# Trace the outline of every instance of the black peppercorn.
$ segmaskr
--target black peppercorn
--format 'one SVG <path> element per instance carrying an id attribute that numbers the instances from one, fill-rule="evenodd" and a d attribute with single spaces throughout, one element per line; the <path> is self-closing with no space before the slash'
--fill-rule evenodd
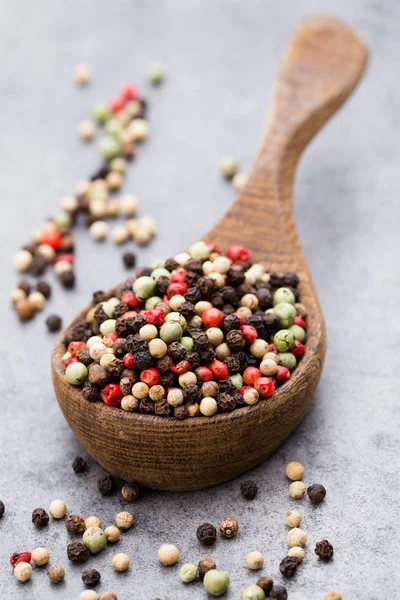
<path id="1" fill-rule="evenodd" d="M 87 401 L 94 402 L 98 401 L 100 398 L 100 391 L 98 387 L 87 380 L 87 382 L 86 380 L 82 389 L 82 394 L 83 396 Z"/>
<path id="2" fill-rule="evenodd" d="M 316 543 L 315 552 L 319 557 L 321 560 L 325 561 L 329 561 L 332 557 L 334 552 L 333 547 L 328 541 L 329 540 L 323 540 L 321 541 Z"/>
<path id="3" fill-rule="evenodd" d="M 94 318 L 97 323 L 100 324 L 109 318 L 101 306 L 98 306 L 95 311 L 94 314 Z"/>
<path id="4" fill-rule="evenodd" d="M 240 265 L 236 265 L 236 264 L 231 266 L 231 267 L 227 273 L 227 279 L 229 284 L 234 286 L 237 287 L 245 282 L 245 269 Z"/>
<path id="5" fill-rule="evenodd" d="M 239 372 L 241 369 L 240 361 L 236 357 L 232 356 L 228 356 L 224 361 L 228 369 L 230 374 L 234 374 Z"/>
<path id="6" fill-rule="evenodd" d="M 126 268 L 131 268 L 135 267 L 136 263 L 136 256 L 134 253 L 126 251 L 122 256 L 123 262 Z"/>
<path id="7" fill-rule="evenodd" d="M 271 272 L 270 275 L 269 283 L 275 288 L 283 287 L 284 285 L 284 281 L 283 277 L 274 272 Z"/>
<path id="8" fill-rule="evenodd" d="M 46 325 L 49 332 L 56 332 L 60 330 L 62 325 L 62 320 L 58 315 L 52 314 L 47 317 L 46 321 Z"/>
<path id="9" fill-rule="evenodd" d="M 245 345 L 245 340 L 243 336 L 241 331 L 236 329 L 228 332 L 226 336 L 226 342 L 231 350 L 236 351 L 240 351 Z"/>
<path id="10" fill-rule="evenodd" d="M 253 293 L 254 290 L 253 290 L 252 286 L 247 283 L 243 283 L 240 285 L 235 289 L 240 298 L 241 297 L 246 294 Z"/>
<path id="11" fill-rule="evenodd" d="M 199 354 L 196 352 L 188 352 L 186 356 L 186 360 L 188 361 L 190 365 L 190 369 L 193 370 L 200 366 L 201 363 Z"/>
<path id="12" fill-rule="evenodd" d="M 99 582 L 101 578 L 101 574 L 95 569 L 88 569 L 84 571 L 83 571 L 81 576 L 83 584 L 89 587 L 93 587 L 97 585 Z"/>
<path id="13" fill-rule="evenodd" d="M 95 306 L 96 305 L 107 300 L 107 297 L 104 291 L 99 290 L 99 291 L 94 292 L 92 296 L 92 302 Z"/>
<path id="14" fill-rule="evenodd" d="M 124 500 L 128 502 L 132 502 L 136 501 L 139 497 L 140 493 L 140 489 L 138 485 L 134 483 L 127 483 L 122 487 L 121 492 L 121 494 Z"/>
<path id="15" fill-rule="evenodd" d="M 288 596 L 288 595 L 287 591 L 285 587 L 281 585 L 274 585 L 271 590 L 270 592 L 270 596 L 269 597 L 275 600 L 287 600 Z"/>
<path id="16" fill-rule="evenodd" d="M 211 343 L 206 347 L 202 347 L 199 352 L 201 361 L 206 364 L 208 364 L 212 362 L 216 356 L 216 353 L 214 348 Z"/>
<path id="17" fill-rule="evenodd" d="M 222 393 L 218 395 L 217 400 L 218 407 L 221 412 L 228 412 L 235 409 L 236 405 L 236 402 L 233 396 L 232 396 L 227 393 Z"/>
<path id="18" fill-rule="evenodd" d="M 283 275 L 282 280 L 282 284 L 289 287 L 293 288 L 297 288 L 300 282 L 299 278 L 297 274 L 293 272 L 288 272 Z"/>
<path id="19" fill-rule="evenodd" d="M 207 546 L 214 544 L 216 540 L 216 528 L 212 524 L 208 523 L 204 523 L 197 528 L 196 534 L 198 541 Z"/>
<path id="20" fill-rule="evenodd" d="M 126 339 L 126 347 L 128 352 L 132 353 L 136 353 L 140 351 L 144 351 L 147 350 L 148 345 L 146 340 L 145 340 L 141 337 L 138 335 L 129 335 Z"/>
<path id="21" fill-rule="evenodd" d="M 171 284 L 170 278 L 169 278 L 165 276 L 162 276 L 158 278 L 156 286 L 156 292 L 162 297 L 166 294 L 170 284 Z"/>
<path id="22" fill-rule="evenodd" d="M 281 326 L 280 325 L 280 319 L 277 315 L 270 313 L 266 314 L 265 313 L 262 317 L 265 329 L 267 333 L 267 334 L 271 335 L 279 330 Z"/>
<path id="23" fill-rule="evenodd" d="M 216 283 L 214 279 L 207 277 L 202 277 L 197 281 L 196 286 L 204 296 L 207 296 L 213 292 L 216 288 Z"/>
<path id="24" fill-rule="evenodd" d="M 40 255 L 35 255 L 31 263 L 29 268 L 29 272 L 35 277 L 43 275 L 47 267 L 47 262 L 45 258 Z"/>
<path id="25" fill-rule="evenodd" d="M 48 299 L 51 295 L 51 287 L 46 281 L 42 280 L 37 283 L 36 288 L 38 292 L 42 293 L 45 298 Z"/>
<path id="26" fill-rule="evenodd" d="M 203 580 L 206 573 L 211 570 L 216 569 L 216 565 L 215 561 L 211 558 L 210 557 L 206 557 L 202 559 L 201 559 L 198 564 L 198 573 L 201 580 Z"/>
<path id="27" fill-rule="evenodd" d="M 5 507 L 4 503 L 0 500 L 0 520 L 3 516 L 5 511 Z"/>
<path id="28" fill-rule="evenodd" d="M 189 320 L 194 316 L 195 312 L 194 306 L 191 302 L 185 301 L 187 302 L 182 303 L 179 308 L 179 311 L 186 320 Z"/>
<path id="29" fill-rule="evenodd" d="M 109 375 L 108 371 L 103 367 L 96 363 L 92 363 L 88 371 L 88 378 L 90 383 L 100 386 L 104 386 L 108 381 Z"/>
<path id="30" fill-rule="evenodd" d="M 139 409 L 140 413 L 145 414 L 154 414 L 155 412 L 155 405 L 154 401 L 152 401 L 150 397 L 146 397 L 140 401 Z"/>
<path id="31" fill-rule="evenodd" d="M 189 415 L 188 409 L 183 405 L 181 405 L 174 408 L 174 415 L 175 419 L 182 420 L 186 419 Z"/>
<path id="32" fill-rule="evenodd" d="M 253 500 L 256 496 L 258 492 L 258 487 L 257 485 L 254 481 L 250 480 L 242 483 L 240 487 L 241 492 L 244 497 L 248 500 Z"/>
<path id="33" fill-rule="evenodd" d="M 255 294 L 257 297 L 259 301 L 259 307 L 263 309 L 264 310 L 268 309 L 272 307 L 273 295 L 270 289 L 262 287 L 257 289 Z"/>
<path id="34" fill-rule="evenodd" d="M 222 309 L 224 302 L 223 295 L 220 291 L 216 291 L 211 295 L 210 300 L 213 306 L 213 307 L 217 308 Z"/>
<path id="35" fill-rule="evenodd" d="M 162 400 L 155 402 L 154 406 L 155 414 L 159 416 L 167 417 L 171 415 L 172 406 L 168 403 L 166 399 L 162 399 Z"/>
<path id="36" fill-rule="evenodd" d="M 78 350 L 77 355 L 78 361 L 82 363 L 86 366 L 89 366 L 92 362 L 92 360 L 90 356 L 90 351 L 86 348 L 82 348 Z"/>
<path id="37" fill-rule="evenodd" d="M 148 350 L 143 350 L 136 352 L 134 355 L 136 366 L 141 371 L 149 368 L 153 366 L 154 362 L 154 359 Z"/>
<path id="38" fill-rule="evenodd" d="M 135 383 L 135 379 L 132 377 L 123 377 L 122 379 L 121 377 L 119 384 L 121 392 L 124 396 L 126 396 L 130 394 L 132 389 L 132 385 Z"/>
<path id="39" fill-rule="evenodd" d="M 262 576 L 257 580 L 256 585 L 262 588 L 266 596 L 268 597 L 273 586 L 273 581 L 271 577 L 266 576 Z"/>
<path id="40" fill-rule="evenodd" d="M 228 316 L 234 313 L 235 312 L 235 308 L 230 304 L 224 304 L 222 308 L 222 313 L 223 311 L 224 316 Z"/>
<path id="41" fill-rule="evenodd" d="M 201 275 L 203 272 L 203 266 L 201 262 L 201 261 L 190 258 L 192 259 L 189 259 L 185 266 L 186 270 L 195 272 L 197 274 Z"/>
<path id="42" fill-rule="evenodd" d="M 172 373 L 168 373 L 166 374 L 162 374 L 160 378 L 160 385 L 165 388 L 172 387 L 174 387 L 176 378 L 174 374 Z"/>
<path id="43" fill-rule="evenodd" d="M 111 475 L 107 475 L 107 474 L 103 476 L 97 481 L 97 485 L 98 489 L 103 496 L 108 496 L 115 492 L 116 487 L 116 483 L 115 478 Z"/>
<path id="44" fill-rule="evenodd" d="M 165 262 L 165 268 L 169 271 L 171 272 L 180 267 L 179 263 L 173 258 L 168 258 Z"/>
<path id="45" fill-rule="evenodd" d="M 197 287 L 193 286 L 188 288 L 185 293 L 184 296 L 186 300 L 194 304 L 202 300 L 202 295 L 200 291 Z"/>
<path id="46" fill-rule="evenodd" d="M 233 287 L 229 286 L 224 286 L 221 290 L 222 295 L 224 304 L 228 304 L 234 306 L 234 307 L 238 306 L 239 301 L 238 298 L 236 291 Z"/>
<path id="47" fill-rule="evenodd" d="M 139 272 L 141 273 L 137 273 L 137 276 L 151 276 L 153 269 L 152 269 L 148 267 L 142 267 L 144 268 L 139 268 Z"/>
<path id="48" fill-rule="evenodd" d="M 79 473 L 85 471 L 87 467 L 87 463 L 86 462 L 81 456 L 77 456 L 73 461 L 72 463 L 72 467 L 75 473 Z"/>
<path id="49" fill-rule="evenodd" d="M 326 495 L 326 490 L 323 485 L 319 484 L 313 484 L 307 488 L 307 494 L 311 502 L 315 504 L 320 504 L 324 499 Z"/>
<path id="50" fill-rule="evenodd" d="M 258 335 L 258 338 L 264 339 L 266 333 L 263 318 L 264 317 L 260 316 L 265 314 L 263 313 L 259 314 L 254 314 L 251 316 L 246 318 L 246 324 L 253 326 L 256 330 Z"/>
<path id="51" fill-rule="evenodd" d="M 111 377 L 119 377 L 125 369 L 123 361 L 118 358 L 115 355 L 107 364 L 107 368 L 106 370 Z M 90 375 L 90 369 L 89 371 L 89 377 Z"/>
<path id="52" fill-rule="evenodd" d="M 198 281 L 200 276 L 196 273 L 192 271 L 188 271 L 185 276 L 184 280 L 187 285 L 190 286 L 195 286 Z"/>
<path id="53" fill-rule="evenodd" d="M 72 534 L 79 535 L 83 534 L 86 528 L 85 526 L 85 522 L 83 518 L 77 515 L 69 515 L 66 520 L 65 523 L 67 531 Z"/>
<path id="54" fill-rule="evenodd" d="M 183 390 L 183 395 L 185 404 L 186 403 L 196 403 L 196 402 L 200 403 L 202 396 L 201 392 L 197 385 L 187 385 Z"/>
<path id="55" fill-rule="evenodd" d="M 180 361 L 185 359 L 186 357 L 186 350 L 183 345 L 182 345 L 178 342 L 172 342 L 168 347 L 168 354 L 175 363 L 180 362 Z"/>
<path id="56" fill-rule="evenodd" d="M 70 270 L 71 271 L 66 271 L 62 273 L 61 274 L 59 278 L 60 282 L 64 288 L 72 288 L 75 284 L 75 276 L 74 272 Z"/>
<path id="57" fill-rule="evenodd" d="M 297 569 L 298 565 L 298 561 L 296 557 L 292 556 L 286 556 L 281 562 L 279 568 L 281 573 L 286 577 L 292 577 L 295 573 Z"/>
<path id="58" fill-rule="evenodd" d="M 244 396 L 237 392 L 233 395 L 233 397 L 234 399 L 237 407 L 245 406 L 246 404 L 243 397 Z"/>
<path id="59" fill-rule="evenodd" d="M 156 364 L 157 368 L 161 374 L 165 374 L 170 372 L 173 365 L 173 360 L 167 355 L 162 358 L 158 360 Z"/>
<path id="60" fill-rule="evenodd" d="M 67 546 L 67 555 L 69 560 L 75 562 L 85 562 L 89 557 L 89 552 L 87 548 L 80 542 L 76 541 L 71 543 Z"/>
<path id="61" fill-rule="evenodd" d="M 113 319 L 117 319 L 121 317 L 127 312 L 129 311 L 129 307 L 125 304 L 121 302 L 114 307 Z"/>
<path id="62" fill-rule="evenodd" d="M 49 523 L 49 516 L 46 511 L 42 508 L 36 508 L 32 513 L 32 523 L 33 523 L 39 528 L 41 528 L 45 526 Z"/>
<path id="63" fill-rule="evenodd" d="M 110 171 L 110 167 L 109 163 L 106 163 L 96 170 L 90 178 L 90 181 L 94 181 L 98 179 L 104 179 L 106 178 Z"/>
<path id="64" fill-rule="evenodd" d="M 20 289 L 21 289 L 27 294 L 25 295 L 29 295 L 31 292 L 32 287 L 29 281 L 25 280 L 20 280 L 17 287 Z"/>
<path id="65" fill-rule="evenodd" d="M 229 378 L 228 380 L 225 380 L 218 382 L 219 393 L 222 394 L 222 393 L 226 393 L 232 396 L 234 396 L 237 392 L 236 388 Z"/>
<path id="66" fill-rule="evenodd" d="M 115 354 L 118 358 L 122 358 L 127 352 L 127 347 L 126 340 L 123 338 L 117 338 L 113 344 L 113 349 L 115 353 Z"/>

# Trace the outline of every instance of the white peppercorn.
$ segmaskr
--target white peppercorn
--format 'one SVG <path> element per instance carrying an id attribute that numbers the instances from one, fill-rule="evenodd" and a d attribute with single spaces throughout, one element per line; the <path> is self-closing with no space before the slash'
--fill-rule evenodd
<path id="1" fill-rule="evenodd" d="M 295 499 L 299 499 L 303 498 L 306 492 L 306 485 L 301 481 L 295 481 L 293 482 L 292 482 L 289 488 L 289 492 L 291 497 Z"/>
<path id="2" fill-rule="evenodd" d="M 300 562 L 304 559 L 305 553 L 304 549 L 299 546 L 295 546 L 290 548 L 287 554 L 289 556 L 291 556 L 297 558 L 298 562 Z"/>
<path id="3" fill-rule="evenodd" d="M 112 565 L 115 570 L 119 572 L 123 572 L 127 570 L 129 568 L 130 564 L 130 558 L 127 554 L 123 553 L 118 553 L 112 557 Z"/>
<path id="4" fill-rule="evenodd" d="M 141 337 L 147 341 L 148 341 L 152 340 L 156 338 L 158 334 L 158 330 L 154 325 L 150 324 L 147 324 L 140 328 L 139 333 L 140 337 Z"/>
<path id="5" fill-rule="evenodd" d="M 84 141 L 88 141 L 92 140 L 96 132 L 96 127 L 94 123 L 92 121 L 88 120 L 84 120 L 79 123 L 78 128 L 78 133 L 80 138 Z"/>
<path id="6" fill-rule="evenodd" d="M 19 288 L 15 288 L 10 294 L 10 299 L 13 304 L 15 304 L 21 301 L 26 299 L 26 295 L 25 291 Z"/>
<path id="7" fill-rule="evenodd" d="M 98 517 L 94 516 L 89 516 L 89 517 L 85 519 L 85 526 L 87 530 L 90 527 L 97 527 L 101 528 L 102 524 L 100 519 Z"/>
<path id="8" fill-rule="evenodd" d="M 52 517 L 56 519 L 62 519 L 66 514 L 68 510 L 66 505 L 64 501 L 59 499 L 55 499 L 57 500 L 52 501 L 49 508 L 49 511 Z"/>
<path id="9" fill-rule="evenodd" d="M 262 374 L 270 377 L 275 375 L 275 374 L 277 370 L 277 364 L 274 360 L 269 358 L 265 360 L 264 356 L 259 368 Z"/>
<path id="10" fill-rule="evenodd" d="M 293 481 L 298 481 L 302 479 L 304 475 L 304 468 L 302 464 L 298 462 L 290 462 L 286 467 L 286 474 L 289 479 Z"/>
<path id="11" fill-rule="evenodd" d="M 342 600 L 342 595 L 339 591 L 335 590 L 331 590 L 327 592 L 325 596 L 325 600 Z"/>
<path id="12" fill-rule="evenodd" d="M 224 334 L 222 330 L 220 328 L 216 327 L 211 327 L 205 331 L 209 340 L 214 346 L 217 346 L 222 343 L 224 338 Z"/>
<path id="13" fill-rule="evenodd" d="M 178 406 L 182 404 L 184 400 L 183 393 L 179 388 L 173 388 L 168 392 L 167 397 L 167 401 L 170 405 L 175 407 Z"/>
<path id="14" fill-rule="evenodd" d="M 165 566 L 171 566 L 179 560 L 180 552 L 176 545 L 170 544 L 163 544 L 158 550 L 158 560 Z"/>
<path id="15" fill-rule="evenodd" d="M 82 86 L 86 86 L 90 79 L 90 71 L 89 67 L 85 64 L 78 64 L 73 68 L 73 73 L 74 79 L 77 85 Z"/>
<path id="16" fill-rule="evenodd" d="M 226 156 L 221 159 L 220 164 L 220 169 L 223 176 L 227 179 L 232 179 L 235 174 L 236 174 L 238 169 L 238 165 L 236 160 L 234 157 L 230 156 Z"/>
<path id="17" fill-rule="evenodd" d="M 290 547 L 293 547 L 298 546 L 303 547 L 307 541 L 307 537 L 308 537 L 306 532 L 299 528 L 293 528 L 288 532 L 287 537 L 287 542 Z"/>
<path id="18" fill-rule="evenodd" d="M 48 562 L 50 558 L 50 554 L 48 550 L 46 548 L 42 547 L 38 547 L 32 552 L 31 556 L 32 560 L 36 566 L 42 566 L 48 563 Z"/>
<path id="19" fill-rule="evenodd" d="M 129 131 L 131 138 L 133 142 L 139 142 L 143 141 L 147 139 L 149 134 L 149 126 L 148 122 L 144 119 L 139 118 L 132 121 L 129 126 Z"/>
<path id="20" fill-rule="evenodd" d="M 14 571 L 14 575 L 18 581 L 23 582 L 25 582 L 29 580 L 32 576 L 32 568 L 30 564 L 26 562 L 20 562 L 15 566 Z"/>
<path id="21" fill-rule="evenodd" d="M 121 404 L 121 408 L 126 411 L 130 412 L 134 412 L 138 409 L 139 405 L 139 400 L 135 397 L 132 395 L 127 395 L 122 398 Z"/>
<path id="22" fill-rule="evenodd" d="M 264 563 L 264 556 L 261 552 L 257 551 L 253 551 L 249 553 L 248 553 L 245 558 L 245 562 L 248 568 L 252 570 L 257 570 L 261 569 Z"/>
<path id="23" fill-rule="evenodd" d="M 195 373 L 190 371 L 187 371 L 187 372 L 180 375 L 178 379 L 179 383 L 179 385 L 183 388 L 184 388 L 189 385 L 196 385 L 197 381 L 197 378 Z"/>
<path id="24" fill-rule="evenodd" d="M 290 510 L 292 511 L 288 511 L 285 517 L 285 521 L 288 526 L 294 528 L 294 527 L 298 527 L 301 523 L 302 519 L 302 513 L 296 510 Z"/>
<path id="25" fill-rule="evenodd" d="M 134 516 L 130 513 L 126 511 L 123 511 L 116 514 L 116 525 L 121 529 L 127 530 L 128 529 L 133 525 L 134 521 Z"/>
<path id="26" fill-rule="evenodd" d="M 248 175 L 245 173 L 240 172 L 235 174 L 232 180 L 232 182 L 234 189 L 238 192 L 242 191 L 247 183 L 248 179 Z"/>
<path id="27" fill-rule="evenodd" d="M 95 590 L 91 590 L 87 589 L 89 590 L 85 590 L 80 593 L 79 600 L 98 600 L 99 598 L 99 596 Z"/>
<path id="28" fill-rule="evenodd" d="M 257 358 L 261 359 L 266 353 L 268 349 L 268 344 L 265 340 L 259 339 L 257 338 L 250 346 L 250 350 L 251 354 Z"/>
<path id="29" fill-rule="evenodd" d="M 136 212 L 138 203 L 137 198 L 133 195 L 129 194 L 125 194 L 119 199 L 121 213 L 125 216 L 133 216 Z"/>
<path id="30" fill-rule="evenodd" d="M 26 271 L 30 266 L 32 262 L 33 258 L 32 254 L 28 250 L 21 249 L 14 255 L 14 259 L 13 263 L 17 271 L 22 272 Z"/>
<path id="31" fill-rule="evenodd" d="M 108 225 L 106 222 L 102 221 L 96 221 L 89 227 L 89 232 L 91 236 L 94 240 L 99 241 L 104 240 L 107 234 L 108 230 Z"/>
<path id="32" fill-rule="evenodd" d="M 214 398 L 210 397 L 204 397 L 201 401 L 199 407 L 200 412 L 205 416 L 210 416 L 214 415 L 217 411 L 218 406 L 216 401 Z"/>
<path id="33" fill-rule="evenodd" d="M 247 405 L 254 405 L 258 403 L 259 399 L 259 393 L 254 388 L 250 388 L 245 391 L 243 395 L 243 399 Z"/>
<path id="34" fill-rule="evenodd" d="M 142 382 L 136 382 L 132 387 L 132 395 L 140 400 L 141 399 L 143 399 L 147 397 L 149 392 L 149 387 L 146 383 Z"/>
<path id="35" fill-rule="evenodd" d="M 111 237 L 113 241 L 117 244 L 123 244 L 128 239 L 129 235 L 129 233 L 127 227 L 123 224 L 115 226 L 111 233 Z"/>
<path id="36" fill-rule="evenodd" d="M 120 538 L 120 531 L 117 526 L 112 525 L 108 526 L 104 531 L 104 535 L 105 533 L 108 542 L 112 543 L 117 542 Z"/>
<path id="37" fill-rule="evenodd" d="M 55 274 L 59 277 L 65 273 L 72 270 L 73 269 L 72 265 L 69 261 L 63 260 L 59 260 L 61 261 L 56 262 L 54 266 L 54 270 Z"/>

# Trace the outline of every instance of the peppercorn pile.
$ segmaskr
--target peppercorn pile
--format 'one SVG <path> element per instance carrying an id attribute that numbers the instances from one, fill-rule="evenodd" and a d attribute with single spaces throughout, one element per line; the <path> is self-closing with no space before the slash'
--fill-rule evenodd
<path id="1" fill-rule="evenodd" d="M 180 419 L 200 415 L 211 416 L 218 412 L 225 413 L 272 396 L 278 386 L 287 381 L 305 350 L 304 344 L 306 337 L 305 307 L 299 303 L 298 278 L 293 272 L 281 276 L 267 272 L 261 264 L 252 264 L 247 249 L 238 245 L 230 247 L 224 256 L 217 247 L 200 241 L 192 245 L 189 251 L 137 271 L 136 279 L 131 278 L 110 293 L 96 292 L 84 322 L 68 332 L 64 340 L 67 350 L 63 357 L 66 378 L 71 385 L 82 386 L 82 395 L 89 401 L 103 400 L 108 406 L 119 406 L 124 410 Z"/>
<path id="2" fill-rule="evenodd" d="M 150 217 L 132 218 L 136 215 L 138 201 L 135 196 L 127 194 L 113 200 L 110 196 L 121 188 L 128 162 L 135 157 L 137 143 L 145 141 L 149 133 L 149 127 L 146 118 L 147 103 L 132 85 L 125 85 L 122 89 L 120 95 L 112 100 L 107 106 L 97 105 L 93 107 L 93 116 L 98 125 L 104 128 L 105 136 L 99 141 L 99 150 L 103 163 L 100 167 L 88 180 L 80 181 L 77 185 L 75 194 L 63 198 L 61 202 L 61 212 L 54 217 L 48 219 L 41 228 L 32 233 L 31 241 L 17 252 L 14 257 L 14 266 L 18 272 L 35 277 L 43 276 L 51 265 L 63 288 L 72 288 L 75 283 L 74 265 L 75 257 L 72 229 L 79 221 L 79 216 L 83 215 L 93 240 L 103 241 L 109 231 L 105 218 L 115 218 L 121 215 L 125 218 L 125 222 L 115 225 L 110 236 L 117 245 L 132 240 L 140 245 L 147 245 L 156 233 L 155 221 Z M 25 279 L 10 293 L 10 299 L 20 320 L 25 321 L 30 319 L 45 306 L 46 300 L 50 297 L 51 289 L 47 282 L 41 280 L 35 287 Z M 83 121 L 79 127 L 79 134 L 84 141 L 91 140 L 97 130 L 95 124 L 90 121 Z M 79 84 L 83 85 L 82 72 L 87 83 L 88 69 L 83 65 L 78 65 L 76 78 Z M 135 255 L 131 252 L 126 252 L 122 259 L 127 268 L 135 267 Z M 61 322 L 51 319 L 47 324 L 49 331 L 57 331 L 61 326 Z"/>

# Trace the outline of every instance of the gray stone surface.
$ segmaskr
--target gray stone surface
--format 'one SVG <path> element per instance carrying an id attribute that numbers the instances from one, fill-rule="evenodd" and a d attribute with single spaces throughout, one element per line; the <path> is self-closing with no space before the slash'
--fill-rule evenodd
<path id="1" fill-rule="evenodd" d="M 53 394 L 49 371 L 49 354 L 54 339 L 46 333 L 42 316 L 26 326 L 18 324 L 6 296 L 17 280 L 10 263 L 14 251 L 28 239 L 30 232 L 57 209 L 59 200 L 98 164 L 93 146 L 82 147 L 75 134 L 78 121 L 87 116 L 94 101 L 107 99 L 123 82 L 134 80 L 149 98 L 152 135 L 129 174 L 128 186 L 141 200 L 141 213 L 154 214 L 161 226 L 156 242 L 139 255 L 142 263 L 177 251 L 199 236 L 226 210 L 233 198 L 232 188 L 220 180 L 217 166 L 221 154 L 234 153 L 245 170 L 251 165 L 274 72 L 291 29 L 302 16 L 332 11 L 357 28 L 373 50 L 368 75 L 350 101 L 310 146 L 301 162 L 296 187 L 296 217 L 301 238 L 326 317 L 329 344 L 324 372 L 311 412 L 285 446 L 251 474 L 260 484 L 260 494 L 253 503 L 244 502 L 239 493 L 240 479 L 211 490 L 185 494 L 150 492 L 132 508 L 137 522 L 114 549 L 129 552 L 133 565 L 127 574 L 114 574 L 110 565 L 113 547 L 88 562 L 102 572 L 101 589 L 115 589 L 120 600 L 205 598 L 201 584 L 182 585 L 177 567 L 165 570 L 157 563 L 156 551 L 161 542 L 176 542 L 181 550 L 181 564 L 209 554 L 232 575 L 228 598 L 239 598 L 241 588 L 258 578 L 244 567 L 244 554 L 254 548 L 266 553 L 264 573 L 278 577 L 278 565 L 286 550 L 284 516 L 288 508 L 301 507 L 309 540 L 305 562 L 288 586 L 291 600 L 321 600 L 328 588 L 339 588 L 347 600 L 399 598 L 397 517 L 399 513 L 398 450 L 399 446 L 398 369 L 399 220 L 400 156 L 398 140 L 400 91 L 395 58 L 400 54 L 399 3 L 380 0 L 271 2 L 260 1 L 104 1 L 34 2 L 2 0 L 0 27 L 0 111 L 1 267 L 1 325 L 0 494 L 7 508 L 0 526 L 0 596 L 15 599 L 79 598 L 81 568 L 67 564 L 65 527 L 56 521 L 40 533 L 30 523 L 31 510 L 61 496 L 73 513 L 97 515 L 108 525 L 124 504 L 118 497 L 102 500 L 94 484 L 101 471 L 90 459 L 88 473 L 77 477 L 71 470 L 71 459 L 83 452 L 62 417 Z M 78 290 L 63 294 L 57 285 L 45 313 L 60 312 L 69 320 L 95 289 L 115 283 L 123 277 L 119 250 L 110 243 L 95 247 L 81 228 L 76 234 L 78 249 Z M 12 552 L 41 545 L 49 547 L 52 561 L 66 566 L 66 584 L 50 588 L 45 572 L 36 569 L 29 585 L 15 583 L 7 559 Z M 283 465 L 294 458 L 305 463 L 307 483 L 322 482 L 329 492 L 325 504 L 313 510 L 306 501 L 290 501 Z M 201 548 L 194 537 L 197 525 L 206 520 L 217 524 L 226 516 L 236 515 L 242 528 L 236 540 L 219 540 L 212 551 Z M 146 87 L 144 70 L 151 59 L 161 59 L 169 80 L 159 90 Z M 88 61 L 94 78 L 88 89 L 76 90 L 71 83 L 71 69 L 77 61 Z M 332 564 L 320 565 L 313 551 L 314 542 L 326 536 L 336 548 Z"/>

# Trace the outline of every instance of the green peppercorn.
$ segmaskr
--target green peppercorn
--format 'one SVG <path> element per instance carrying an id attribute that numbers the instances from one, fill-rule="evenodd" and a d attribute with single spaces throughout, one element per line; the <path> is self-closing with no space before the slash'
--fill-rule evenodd
<path id="1" fill-rule="evenodd" d="M 107 540 L 106 536 L 103 530 L 99 527 L 94 526 L 90 526 L 83 534 L 82 539 L 83 544 L 87 547 L 90 552 L 94 554 L 99 552 L 105 547 Z"/>
<path id="2" fill-rule="evenodd" d="M 189 583 L 193 581 L 197 578 L 197 565 L 193 564 L 184 564 L 181 568 L 179 573 L 180 577 L 181 580 L 185 583 Z"/>
<path id="3" fill-rule="evenodd" d="M 304 343 L 306 339 L 306 331 L 301 327 L 297 325 L 292 325 L 288 328 L 293 334 L 296 340 L 301 341 L 299 342 Z"/>
<path id="4" fill-rule="evenodd" d="M 99 124 L 103 124 L 110 118 L 111 114 L 108 108 L 105 106 L 98 104 L 93 107 L 92 112 L 93 117 Z"/>
<path id="5" fill-rule="evenodd" d="M 175 322 L 167 322 L 162 325 L 160 332 L 160 337 L 164 342 L 168 344 L 174 341 L 179 341 L 182 336 L 182 329 L 179 323 Z"/>
<path id="6" fill-rule="evenodd" d="M 240 600 L 264 600 L 266 596 L 265 597 L 265 593 L 262 588 L 257 585 L 251 585 L 243 589 L 241 593 Z"/>
<path id="7" fill-rule="evenodd" d="M 167 277 L 169 280 L 171 277 L 171 272 L 166 269 L 163 267 L 157 267 L 152 271 L 151 276 L 156 282 L 161 277 Z"/>
<path id="8" fill-rule="evenodd" d="M 55 225 L 59 228 L 69 228 L 72 224 L 72 219 L 70 214 L 66 212 L 59 212 L 54 218 Z"/>
<path id="9" fill-rule="evenodd" d="M 286 352 L 294 347 L 295 338 L 292 332 L 286 329 L 282 329 L 276 333 L 273 340 L 275 345 L 279 352 Z"/>
<path id="10" fill-rule="evenodd" d="M 293 304 L 295 303 L 295 297 L 291 289 L 286 287 L 282 287 L 277 289 L 274 293 L 273 298 L 273 304 L 274 306 L 278 304 L 283 302 Z"/>
<path id="11" fill-rule="evenodd" d="M 164 77 L 164 72 L 162 67 L 160 63 L 154 62 L 150 64 L 148 68 L 147 75 L 149 82 L 153 85 L 158 85 L 163 81 Z"/>
<path id="12" fill-rule="evenodd" d="M 115 319 L 109 319 L 100 324 L 100 331 L 102 335 L 106 335 L 108 333 L 115 333 L 115 329 L 116 321 Z"/>
<path id="13" fill-rule="evenodd" d="M 99 151 L 105 160 L 110 160 L 116 157 L 120 153 L 121 146 L 120 142 L 114 137 L 109 136 L 101 139 L 99 143 Z"/>
<path id="14" fill-rule="evenodd" d="M 289 371 L 293 371 L 295 369 L 297 362 L 296 357 L 291 353 L 279 353 L 278 355 L 279 359 L 279 363 L 280 365 L 289 369 Z"/>
<path id="15" fill-rule="evenodd" d="M 185 348 L 187 352 L 191 352 L 193 348 L 194 344 L 193 340 L 191 337 L 183 336 L 180 341 L 181 345 Z"/>
<path id="16" fill-rule="evenodd" d="M 230 376 L 229 377 L 230 380 L 233 384 L 239 390 L 243 385 L 243 377 L 238 373 Z"/>
<path id="17" fill-rule="evenodd" d="M 223 595 L 227 590 L 229 586 L 229 575 L 227 572 L 214 569 L 212 569 L 205 574 L 203 581 L 204 586 L 207 592 L 212 596 L 217 597 Z"/>
<path id="18" fill-rule="evenodd" d="M 188 251 L 191 257 L 196 260 L 203 262 L 207 260 L 210 255 L 210 251 L 206 243 L 202 241 L 198 241 L 191 246 Z"/>
<path id="19" fill-rule="evenodd" d="M 287 302 L 282 302 L 275 305 L 274 309 L 274 313 L 279 317 L 281 327 L 285 328 L 289 328 L 293 323 L 296 315 L 296 311 L 295 307 L 291 304 Z"/>
<path id="20" fill-rule="evenodd" d="M 110 136 L 117 137 L 120 133 L 122 131 L 123 125 L 121 121 L 115 118 L 110 118 L 106 123 L 104 128 L 105 130 Z"/>
<path id="21" fill-rule="evenodd" d="M 67 380 L 70 384 L 78 386 L 84 383 L 87 378 L 88 374 L 88 370 L 86 366 L 82 363 L 78 362 L 75 362 L 68 365 L 65 374 Z"/>
<path id="22" fill-rule="evenodd" d="M 137 297 L 142 300 L 145 299 L 150 298 L 153 294 L 155 290 L 156 286 L 156 281 L 152 277 L 148 276 L 142 276 L 135 280 L 133 287 L 133 291 Z"/>

